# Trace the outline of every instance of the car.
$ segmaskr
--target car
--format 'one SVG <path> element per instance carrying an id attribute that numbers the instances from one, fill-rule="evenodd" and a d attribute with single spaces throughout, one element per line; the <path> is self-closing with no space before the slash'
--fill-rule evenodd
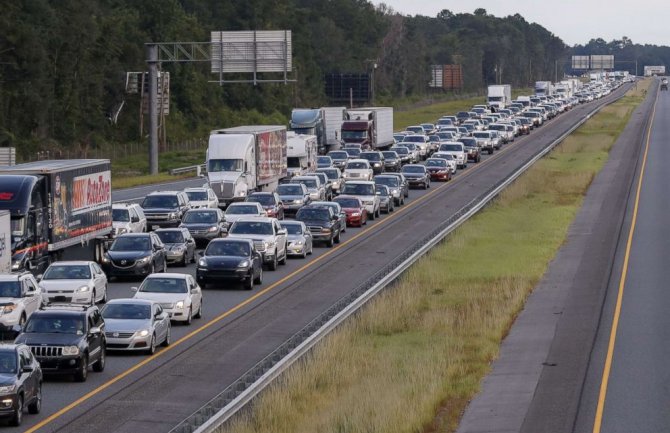
<path id="1" fill-rule="evenodd" d="M 416 143 L 410 142 L 404 142 L 400 143 L 400 145 L 405 147 L 409 150 L 410 154 L 410 163 L 415 163 L 419 162 L 422 158 L 420 155 L 420 150 Z"/>
<path id="2" fill-rule="evenodd" d="M 429 154 L 433 153 L 438 149 L 441 138 L 437 135 L 434 133 L 428 136 L 429 142 L 428 141 L 429 150 Z"/>
<path id="3" fill-rule="evenodd" d="M 88 377 L 88 370 L 91 366 L 95 372 L 103 372 L 106 364 L 106 348 L 105 323 L 97 306 L 77 305 L 70 304 L 62 305 L 55 304 L 37 310 L 28 320 L 14 343 L 27 345 L 32 353 L 39 363 L 43 373 L 47 375 L 70 375 L 78 382 L 85 382 Z"/>
<path id="4" fill-rule="evenodd" d="M 294 215 L 301 207 L 310 203 L 311 199 L 306 186 L 302 184 L 281 184 L 277 186 L 276 192 L 283 204 L 285 215 Z"/>
<path id="5" fill-rule="evenodd" d="M 385 161 L 382 152 L 378 151 L 367 151 L 360 154 L 359 158 L 368 160 L 373 171 L 373 175 L 377 174 L 381 174 L 385 169 Z"/>
<path id="6" fill-rule="evenodd" d="M 206 289 L 211 283 L 230 282 L 241 282 L 246 290 L 252 290 L 255 284 L 262 284 L 263 278 L 263 257 L 256 249 L 251 239 L 237 238 L 225 238 L 212 241 L 201 255 L 196 270 L 196 280 Z"/>
<path id="7" fill-rule="evenodd" d="M 315 176 L 319 178 L 321 184 L 325 190 L 325 194 L 324 199 L 327 200 L 331 200 L 333 196 L 333 185 L 326 173 L 321 172 L 313 172 L 305 173 L 305 176 Z"/>
<path id="8" fill-rule="evenodd" d="M 27 272 L 22 273 L 0 274 L 0 332 L 12 334 L 14 325 L 23 326 L 27 320 L 34 311 L 38 310 L 43 303 L 43 293 L 37 281 L 31 273 Z"/>
<path id="9" fill-rule="evenodd" d="M 263 217 L 267 216 L 267 213 L 261 204 L 257 202 L 236 202 L 231 204 L 226 208 L 225 215 L 226 228 L 228 231 L 234 222 L 241 218 L 251 217 L 256 216 Z"/>
<path id="10" fill-rule="evenodd" d="M 327 155 L 331 158 L 332 162 L 332 166 L 341 170 L 343 170 L 345 165 L 349 158 L 349 154 L 343 150 L 334 150 L 328 152 Z"/>
<path id="11" fill-rule="evenodd" d="M 202 187 L 193 187 L 185 188 L 184 191 L 188 198 L 192 209 L 208 208 L 215 209 L 219 208 L 219 202 L 213 189 L 208 186 Z"/>
<path id="12" fill-rule="evenodd" d="M 214 209 L 206 208 L 192 209 L 184 214 L 180 228 L 186 228 L 196 243 L 205 244 L 213 239 L 219 238 L 226 235 L 227 225 L 226 219 L 223 211 L 218 208 Z"/>
<path id="13" fill-rule="evenodd" d="M 396 172 L 400 171 L 402 163 L 400 156 L 394 151 L 381 151 L 384 158 L 384 172 Z"/>
<path id="14" fill-rule="evenodd" d="M 276 218 L 280 220 L 283 220 L 285 216 L 284 205 L 278 194 L 275 192 L 253 192 L 244 200 L 247 202 L 256 202 L 260 204 L 266 212 L 267 216 Z"/>
<path id="15" fill-rule="evenodd" d="M 328 179 L 330 186 L 332 195 L 338 194 L 342 185 L 344 181 L 342 175 L 342 173 L 339 168 L 332 167 L 328 168 L 321 168 L 317 169 L 317 173 L 323 173 Z"/>
<path id="16" fill-rule="evenodd" d="M 400 157 L 401 163 L 402 164 L 408 163 L 412 162 L 412 155 L 410 151 L 407 147 L 403 146 L 394 146 L 389 149 L 391 151 L 397 152 L 395 153 Z"/>
<path id="17" fill-rule="evenodd" d="M 131 276 L 144 276 L 155 273 L 156 271 L 165 272 L 167 265 L 167 253 L 163 244 L 159 237 L 154 233 L 143 233 L 139 234 L 126 234 L 118 236 L 111 245 L 109 249 L 102 257 L 102 267 L 108 278 Z"/>
<path id="18" fill-rule="evenodd" d="M 286 230 L 282 229 L 277 219 L 266 217 L 247 217 L 237 220 L 231 227 L 228 234 L 228 238 L 236 238 L 251 239 L 254 243 L 254 248 L 262 254 L 263 262 L 271 270 L 276 270 L 279 264 L 285 264 L 287 256 L 287 234 Z"/>
<path id="19" fill-rule="evenodd" d="M 410 187 L 415 186 L 415 187 L 422 186 L 424 190 L 430 188 L 430 175 L 426 167 L 422 165 L 416 164 L 405 165 L 402 169 L 402 173 L 408 181 Z"/>
<path id="20" fill-rule="evenodd" d="M 484 132 L 488 132 L 491 134 L 493 146 L 495 150 L 500 150 L 503 144 L 503 141 L 501 135 L 495 130 L 488 130 Z"/>
<path id="21" fill-rule="evenodd" d="M 465 168 L 467 165 L 467 156 L 465 152 L 464 146 L 461 142 L 455 141 L 457 142 L 445 142 L 440 144 L 438 151 L 442 153 L 447 153 L 452 155 L 456 161 L 457 167 L 460 168 Z"/>
<path id="22" fill-rule="evenodd" d="M 452 175 L 456 173 L 457 171 L 457 162 L 453 155 L 451 153 L 443 152 L 436 152 L 430 157 L 433 158 L 437 158 L 446 161 Z"/>
<path id="23" fill-rule="evenodd" d="M 533 121 L 530 119 L 524 117 L 520 117 L 516 120 L 521 124 L 520 128 L 521 134 L 528 135 L 534 128 Z"/>
<path id="24" fill-rule="evenodd" d="M 456 113 L 456 117 L 461 125 L 466 119 L 467 121 L 470 117 L 470 116 L 469 112 L 464 111 L 460 111 Z"/>
<path id="25" fill-rule="evenodd" d="M 431 180 L 442 181 L 447 181 L 451 180 L 452 172 L 448 162 L 444 159 L 432 157 L 426 160 L 426 164 L 425 165 L 430 175 Z"/>
<path id="26" fill-rule="evenodd" d="M 360 198 L 355 196 L 340 195 L 332 200 L 341 206 L 346 215 L 346 224 L 349 226 L 355 226 L 360 227 L 367 224 L 367 211 Z"/>
<path id="27" fill-rule="evenodd" d="M 126 233 L 141 233 L 147 231 L 147 219 L 140 205 L 135 203 L 114 203 L 112 206 L 112 231 L 110 235 L 112 237 Z"/>
<path id="28" fill-rule="evenodd" d="M 360 154 L 363 151 L 359 148 L 355 148 L 345 147 L 343 150 L 349 155 L 348 159 L 350 160 L 354 159 L 358 159 Z"/>
<path id="29" fill-rule="evenodd" d="M 404 192 L 402 188 L 402 182 L 399 177 L 391 175 L 379 175 L 374 177 L 374 181 L 376 185 L 384 185 L 388 187 L 392 196 L 394 200 L 394 204 L 398 206 L 404 205 L 405 199 Z"/>
<path id="30" fill-rule="evenodd" d="M 29 414 L 37 414 L 41 411 L 43 374 L 40 366 L 27 345 L 2 343 L 0 347 L 0 402 L 0 417 L 9 419 L 10 426 L 20 426 L 23 420 L 23 411 L 27 406 Z"/>
<path id="31" fill-rule="evenodd" d="M 147 276 L 139 287 L 132 287 L 131 290 L 135 292 L 133 299 L 144 299 L 158 302 L 166 313 L 168 314 L 171 321 L 182 322 L 186 325 L 190 325 L 193 318 L 202 318 L 202 292 L 200 287 L 196 282 L 193 276 L 187 274 L 175 273 L 165 273 L 163 274 L 154 274 Z"/>
<path id="32" fill-rule="evenodd" d="M 341 194 L 356 196 L 360 198 L 367 211 L 369 219 L 372 220 L 380 216 L 380 200 L 376 193 L 375 183 L 371 181 L 354 181 L 346 183 Z"/>
<path id="33" fill-rule="evenodd" d="M 167 264 L 177 264 L 183 267 L 190 263 L 194 263 L 196 254 L 196 242 L 187 228 L 181 227 L 179 228 L 156 229 L 155 233 L 162 242 L 165 248 Z"/>
<path id="34" fill-rule="evenodd" d="M 481 152 L 476 139 L 472 137 L 461 137 L 458 141 L 462 143 L 465 151 L 467 155 L 468 160 L 478 164 L 481 160 Z"/>
<path id="35" fill-rule="evenodd" d="M 411 135 L 416 135 L 418 134 L 423 135 L 425 134 L 425 130 L 422 126 L 418 125 L 412 125 L 414 126 L 409 126 L 405 128 L 405 131 L 408 131 L 412 133 Z"/>
<path id="36" fill-rule="evenodd" d="M 402 173 L 398 172 L 399 173 L 385 173 L 385 175 L 397 177 L 400 181 L 400 186 L 402 193 L 402 194 L 405 198 L 409 197 L 409 184 L 407 180 Z M 404 205 L 404 200 L 403 203 Z"/>
<path id="37" fill-rule="evenodd" d="M 377 184 L 376 187 L 376 193 L 380 199 L 380 209 L 385 213 L 389 213 L 394 211 L 394 199 L 389 187 L 385 185 L 381 185 Z"/>
<path id="38" fill-rule="evenodd" d="M 488 154 L 492 154 L 494 151 L 494 141 L 493 132 L 489 131 L 475 131 L 472 135 L 473 138 L 475 138 L 477 146 L 483 151 L 487 151 Z"/>
<path id="39" fill-rule="evenodd" d="M 141 351 L 151 355 L 155 353 L 158 345 L 169 346 L 171 339 L 171 324 L 169 314 L 165 312 L 158 302 L 146 299 L 126 298 L 120 298 L 109 301 L 101 310 L 101 314 L 105 322 L 105 331 L 107 350 L 114 351 Z"/>
<path id="40" fill-rule="evenodd" d="M 346 230 L 346 214 L 341 208 L 339 204 L 332 201 L 318 201 L 316 202 L 312 202 L 310 206 L 321 206 L 330 207 L 335 215 L 339 217 L 341 230 L 343 234 Z"/>
<path id="41" fill-rule="evenodd" d="M 427 135 L 421 134 L 414 134 L 416 135 L 406 136 L 401 144 L 402 145 L 407 146 L 408 143 L 411 143 L 417 146 L 418 151 L 419 159 L 425 159 L 429 152 L 429 139 Z"/>
<path id="42" fill-rule="evenodd" d="M 325 168 L 332 167 L 333 165 L 333 161 L 331 157 L 326 155 L 321 155 L 323 156 L 317 156 L 317 168 Z"/>
<path id="43" fill-rule="evenodd" d="M 324 200 L 326 197 L 326 191 L 325 187 L 321 182 L 320 178 L 316 176 L 297 176 L 291 179 L 290 183 L 298 183 L 302 184 L 306 186 L 310 196 L 311 200 Z"/>
<path id="44" fill-rule="evenodd" d="M 96 262 L 90 261 L 59 261 L 51 264 L 42 275 L 38 276 L 39 285 L 42 290 L 42 295 L 46 302 L 55 302 L 78 303 L 92 305 L 98 302 L 106 303 L 107 299 L 108 283 L 107 276 Z"/>
<path id="45" fill-rule="evenodd" d="M 373 176 L 373 170 L 368 160 L 359 158 L 350 160 L 345 167 L 343 174 L 346 183 L 351 180 L 371 180 Z"/>
<path id="46" fill-rule="evenodd" d="M 339 243 L 341 235 L 341 223 L 338 215 L 334 214 L 333 210 L 329 207 L 321 206 L 311 204 L 300 209 L 296 215 L 295 219 L 304 223 L 310 231 L 312 235 L 313 242 L 325 242 L 328 247 L 333 247 L 335 243 Z"/>
<path id="47" fill-rule="evenodd" d="M 313 239 L 310 231 L 302 221 L 282 221 L 280 224 L 282 228 L 286 230 L 288 242 L 287 249 L 289 256 L 298 256 L 304 258 L 308 255 L 313 253 Z"/>
<path id="48" fill-rule="evenodd" d="M 420 125 L 423 129 L 425 134 L 428 135 L 432 133 L 436 130 L 436 128 L 435 124 L 431 123 L 423 123 Z"/>
<path id="49" fill-rule="evenodd" d="M 166 227 L 177 227 L 181 223 L 181 219 L 184 213 L 191 208 L 188 196 L 182 191 L 156 191 L 147 195 L 142 202 L 141 206 L 147 218 L 147 225 L 149 229 L 153 230 Z"/>
<path id="50" fill-rule="evenodd" d="M 502 144 L 506 144 L 512 141 L 513 139 L 513 134 L 510 134 L 507 130 L 506 126 L 502 124 L 498 123 L 495 123 L 488 126 L 488 129 L 493 131 L 497 131 L 497 132 L 500 136 L 501 142 Z"/>

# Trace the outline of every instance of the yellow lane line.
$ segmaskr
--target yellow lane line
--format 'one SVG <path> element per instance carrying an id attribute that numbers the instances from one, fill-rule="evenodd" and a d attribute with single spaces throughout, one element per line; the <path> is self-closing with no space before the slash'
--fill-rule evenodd
<path id="1" fill-rule="evenodd" d="M 601 429 L 604 408 L 609 380 L 621 310 L 626 279 L 628 271 L 629 262 L 631 247 L 636 225 L 641 190 L 645 172 L 646 164 L 650 143 L 651 132 L 655 117 L 659 93 L 657 92 L 647 133 L 646 142 L 636 193 L 631 224 L 629 231 L 622 270 L 619 283 L 617 298 L 613 319 L 602 378 L 594 423 L 592 433 L 600 433 Z"/>

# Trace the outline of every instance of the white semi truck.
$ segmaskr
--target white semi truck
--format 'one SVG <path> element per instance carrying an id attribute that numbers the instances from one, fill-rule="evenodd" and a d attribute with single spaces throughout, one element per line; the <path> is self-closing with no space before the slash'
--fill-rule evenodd
<path id="1" fill-rule="evenodd" d="M 317 167 L 316 159 L 318 151 L 317 137 L 313 135 L 307 135 L 297 134 L 293 131 L 288 131 L 287 136 L 287 157 L 288 173 L 289 177 L 298 176 L 306 173 L 315 171 Z"/>
<path id="2" fill-rule="evenodd" d="M 511 85 L 507 84 L 502 85 L 492 85 L 488 86 L 488 90 L 487 103 L 490 107 L 494 107 L 496 109 L 503 109 L 507 107 L 511 104 L 512 100 L 511 89 Z"/>
<path id="3" fill-rule="evenodd" d="M 535 95 L 538 96 L 549 96 L 553 95 L 554 91 L 554 89 L 551 81 L 537 81 L 535 84 Z"/>

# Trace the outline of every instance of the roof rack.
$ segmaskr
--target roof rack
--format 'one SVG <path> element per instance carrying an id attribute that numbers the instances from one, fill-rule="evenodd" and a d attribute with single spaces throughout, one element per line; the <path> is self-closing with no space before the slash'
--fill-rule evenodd
<path id="1" fill-rule="evenodd" d="M 85 304 L 81 304 L 62 302 L 53 302 L 46 305 L 39 306 L 41 310 L 66 310 L 81 311 L 85 311 L 92 306 Z"/>

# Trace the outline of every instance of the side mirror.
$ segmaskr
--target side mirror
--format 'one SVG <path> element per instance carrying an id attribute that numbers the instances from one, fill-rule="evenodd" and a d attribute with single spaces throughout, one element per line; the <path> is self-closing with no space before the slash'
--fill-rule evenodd
<path id="1" fill-rule="evenodd" d="M 156 313 L 155 318 L 157 320 L 162 320 L 166 318 L 167 316 L 166 312 Z"/>
<path id="2" fill-rule="evenodd" d="M 201 257 L 204 257 L 204 251 L 201 251 L 197 254 Z"/>
<path id="3" fill-rule="evenodd" d="M 16 324 L 11 327 L 11 331 L 16 334 L 18 335 L 19 334 L 23 331 L 23 327 L 20 325 Z"/>
<path id="4" fill-rule="evenodd" d="M 159 251 L 164 249 L 164 246 L 162 245 L 156 245 L 155 248 L 155 250 Z"/>
<path id="5" fill-rule="evenodd" d="M 38 274 L 40 275 L 37 275 L 36 279 L 39 283 L 43 278 L 43 274 Z"/>
<path id="6" fill-rule="evenodd" d="M 285 229 L 281 229 L 279 230 L 278 230 L 277 234 L 280 235 L 287 235 L 287 230 Z"/>
<path id="7" fill-rule="evenodd" d="M 337 221 L 339 218 L 339 216 L 337 215 L 333 215 L 331 218 L 332 221 Z"/>
<path id="8" fill-rule="evenodd" d="M 139 217 L 132 217 L 131 220 L 131 222 L 135 223 L 140 222 L 140 221 Z"/>
<path id="9" fill-rule="evenodd" d="M 28 373 L 33 372 L 33 367 L 29 365 L 28 365 L 21 367 L 21 372 L 24 373 Z"/>
<path id="10" fill-rule="evenodd" d="M 136 292 L 138 291 L 138 287 L 131 287 L 131 291 Z"/>
<path id="11" fill-rule="evenodd" d="M 101 329 L 98 327 L 93 327 L 89 330 L 89 334 L 92 335 L 99 335 L 101 333 Z"/>

